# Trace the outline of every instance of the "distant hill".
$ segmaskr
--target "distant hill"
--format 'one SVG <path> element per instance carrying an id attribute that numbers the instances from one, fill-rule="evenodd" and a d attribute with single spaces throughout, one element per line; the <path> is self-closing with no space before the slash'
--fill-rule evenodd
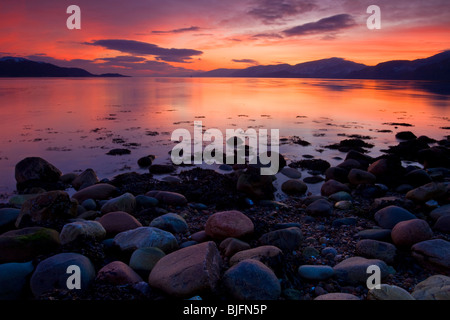
<path id="1" fill-rule="evenodd" d="M 446 51 L 428 58 L 410 61 L 406 60 L 398 61 L 390 61 L 381 63 L 375 66 L 368 66 L 350 61 L 340 58 L 332 58 L 319 60 L 292 65 L 286 64 L 253 66 L 245 69 L 218 69 L 206 72 L 194 74 L 195 77 L 261 77 L 284 78 L 320 78 L 343 79 L 381 79 L 404 80 L 450 80 L 450 51 Z"/>
<path id="2" fill-rule="evenodd" d="M 81 68 L 69 68 L 61 67 L 48 63 L 32 61 L 24 58 L 12 57 L 4 57 L 0 59 L 0 77 L 127 77 L 123 75 L 114 73 L 109 73 L 98 75 L 93 74 Z"/>

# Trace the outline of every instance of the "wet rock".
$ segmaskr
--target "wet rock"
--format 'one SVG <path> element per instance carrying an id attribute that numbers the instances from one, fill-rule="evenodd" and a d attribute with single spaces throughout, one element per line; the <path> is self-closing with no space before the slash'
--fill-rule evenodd
<path id="1" fill-rule="evenodd" d="M 4 208 L 0 209 L 0 232 L 3 232 L 14 228 L 15 227 L 15 223 L 20 213 L 20 209 L 10 208 Z"/>
<path id="2" fill-rule="evenodd" d="M 95 200 L 91 199 L 86 199 L 88 200 L 84 200 L 81 205 L 82 205 L 84 209 L 88 211 L 92 210 L 96 210 L 97 206 Z"/>
<path id="3" fill-rule="evenodd" d="M 370 289 L 367 295 L 367 300 L 415 300 L 414 297 L 405 290 L 404 289 L 394 285 L 381 284 L 379 289 L 373 288 L 375 289 Z"/>
<path id="4" fill-rule="evenodd" d="M 248 259 L 252 259 L 260 261 L 264 263 L 264 262 L 268 261 L 272 258 L 278 257 L 282 255 L 282 251 L 277 247 L 269 245 L 264 245 L 266 246 L 261 246 L 254 248 L 241 251 L 238 252 L 231 257 L 229 262 L 230 266 L 232 266 L 244 260 Z"/>
<path id="5" fill-rule="evenodd" d="M 41 254 L 52 252 L 60 247 L 59 233 L 55 230 L 41 227 L 30 227 L 17 230 L 9 231 L 0 235 L 0 263 L 15 262 L 19 262 L 31 260 Z"/>
<path id="6" fill-rule="evenodd" d="M 393 264 L 396 254 L 396 247 L 390 243 L 369 239 L 364 239 L 357 242 L 356 247 L 356 253 L 361 256 L 368 258 L 370 258 L 382 260 L 389 264 Z"/>
<path id="7" fill-rule="evenodd" d="M 78 177 L 78 174 L 74 173 L 67 173 L 60 176 L 60 181 L 65 184 L 70 185 L 71 185 L 74 180 Z"/>
<path id="8" fill-rule="evenodd" d="M 362 153 L 352 150 L 350 150 L 347 154 L 345 160 L 353 159 L 358 161 L 360 164 L 361 165 L 361 169 L 366 170 L 371 163 L 373 163 L 374 159 L 371 157 Z"/>
<path id="9" fill-rule="evenodd" d="M 315 298 L 314 300 L 361 300 L 356 296 L 351 294 L 345 293 L 326 293 L 328 294 L 321 295 Z"/>
<path id="10" fill-rule="evenodd" d="M 343 191 L 350 193 L 350 188 L 346 185 L 342 183 L 335 180 L 328 180 L 322 185 L 321 190 L 321 194 L 324 196 L 329 196 L 338 192 Z"/>
<path id="11" fill-rule="evenodd" d="M 424 203 L 430 200 L 435 199 L 446 194 L 446 187 L 444 183 L 438 183 L 432 182 L 417 188 L 410 191 L 406 194 L 406 198 L 419 203 Z"/>
<path id="12" fill-rule="evenodd" d="M 77 202 L 70 199 L 69 195 L 63 191 L 51 191 L 39 195 L 26 201 L 22 206 L 20 214 L 17 219 L 15 224 L 18 228 L 27 225 L 50 221 L 50 222 L 63 221 L 77 216 Z"/>
<path id="13" fill-rule="evenodd" d="M 131 268 L 127 265 L 121 261 L 113 261 L 100 269 L 97 275 L 96 280 L 101 282 L 110 284 L 115 285 L 123 285 L 137 283 L 144 280 Z"/>
<path id="14" fill-rule="evenodd" d="M 34 270 L 33 262 L 28 262 L 24 263 L 6 263 L 0 265 L 0 300 L 16 300 L 20 299 L 24 291 L 28 284 L 28 279 L 30 275 Z"/>
<path id="15" fill-rule="evenodd" d="M 408 183 L 414 187 L 418 187 L 429 183 L 433 181 L 426 171 L 421 169 L 417 169 L 410 172 L 405 175 L 405 177 Z"/>
<path id="16" fill-rule="evenodd" d="M 365 184 L 374 184 L 376 180 L 375 176 L 369 172 L 363 170 L 357 169 L 351 169 L 349 173 L 348 178 L 349 182 L 354 185 Z"/>
<path id="17" fill-rule="evenodd" d="M 342 168 L 348 171 L 350 171 L 353 169 L 360 169 L 362 167 L 359 161 L 352 159 L 348 159 L 337 165 L 337 167 Z"/>
<path id="18" fill-rule="evenodd" d="M 139 158 L 137 162 L 139 166 L 143 168 L 149 167 L 153 164 L 152 163 L 155 158 L 155 156 L 153 155 L 150 155 L 146 156 Z"/>
<path id="19" fill-rule="evenodd" d="M 69 276 L 67 272 L 69 266 L 75 265 L 80 268 L 80 290 L 84 290 L 88 288 L 90 284 L 95 278 L 95 270 L 93 265 L 87 257 L 77 253 L 61 253 L 50 257 L 42 261 L 37 265 L 36 269 L 31 278 L 30 283 L 31 290 L 35 297 L 38 297 L 44 293 L 57 289 L 67 290 L 67 281 Z"/>
<path id="20" fill-rule="evenodd" d="M 160 202 L 167 205 L 178 206 L 185 206 L 187 203 L 187 199 L 181 194 L 173 192 L 165 191 L 154 190 L 150 191 L 145 194 L 146 196 L 155 198 Z"/>
<path id="21" fill-rule="evenodd" d="M 60 240 L 63 245 L 71 242 L 81 238 L 84 239 L 94 239 L 99 240 L 103 239 L 106 235 L 106 231 L 100 223 L 96 221 L 78 221 L 66 224 L 62 229 L 60 235 Z"/>
<path id="22" fill-rule="evenodd" d="M 104 215 L 97 220 L 104 228 L 109 236 L 114 236 L 122 232 L 135 229 L 143 226 L 136 218 L 129 214 L 125 212 L 121 211 L 114 212 L 110 212 Z"/>
<path id="23" fill-rule="evenodd" d="M 328 216 L 332 215 L 333 211 L 333 207 L 331 203 L 326 200 L 322 199 L 319 199 L 308 205 L 306 209 L 306 213 L 312 216 Z"/>
<path id="24" fill-rule="evenodd" d="M 301 195 L 305 194 L 307 190 L 307 186 L 304 182 L 300 180 L 291 179 L 284 182 L 281 187 L 281 190 L 285 193 L 289 195 Z"/>
<path id="25" fill-rule="evenodd" d="M 370 265 L 375 265 L 379 267 L 381 272 L 381 279 L 385 278 L 388 274 L 388 268 L 385 262 L 381 260 L 377 259 L 368 259 L 361 257 L 352 257 L 347 259 L 346 259 L 339 263 L 333 268 L 335 273 L 336 278 L 342 281 L 353 285 L 360 284 L 365 284 L 368 278 L 367 269 Z"/>
<path id="26" fill-rule="evenodd" d="M 342 210 L 350 210 L 353 206 L 352 202 L 350 201 L 345 200 L 343 201 L 336 202 L 334 207 L 337 209 Z M 351 220 L 344 220 L 345 224 Z M 342 223 L 341 224 L 342 226 Z"/>
<path id="27" fill-rule="evenodd" d="M 358 219 L 354 217 L 347 217 L 343 218 L 339 218 L 334 220 L 333 219 L 332 226 L 338 228 L 336 227 L 347 226 L 356 225 L 358 221 Z"/>
<path id="28" fill-rule="evenodd" d="M 433 275 L 421 282 L 416 285 L 411 295 L 417 300 L 450 300 L 450 277 L 443 275 Z"/>
<path id="29" fill-rule="evenodd" d="M 353 199 L 351 195 L 348 192 L 342 191 L 335 193 L 329 196 L 328 198 L 333 201 L 337 202 L 342 201 L 350 201 Z"/>
<path id="30" fill-rule="evenodd" d="M 15 178 L 18 186 L 23 185 L 29 181 L 50 182 L 48 183 L 56 182 L 59 180 L 62 174 L 61 171 L 47 161 L 39 157 L 27 157 L 22 160 L 16 164 L 15 169 Z"/>
<path id="31" fill-rule="evenodd" d="M 303 265 L 298 268 L 298 272 L 300 276 L 301 277 L 308 280 L 316 281 L 320 281 L 325 280 L 333 276 L 334 275 L 334 271 L 332 267 L 328 266 L 316 265 Z"/>
<path id="32" fill-rule="evenodd" d="M 275 246 L 279 248 L 283 251 L 293 251 L 298 249 L 302 242 L 304 238 L 301 229 L 294 227 L 283 229 L 269 232 L 261 236 L 259 240 L 263 245 L 270 245 Z"/>
<path id="33" fill-rule="evenodd" d="M 327 169 L 325 173 L 326 180 L 334 180 L 344 183 L 348 182 L 348 170 L 345 169 L 340 167 L 331 167 Z"/>
<path id="34" fill-rule="evenodd" d="M 245 172 L 240 175 L 237 182 L 236 190 L 245 194 L 253 199 L 266 199 L 270 200 L 273 199 L 273 193 L 275 189 L 272 183 L 274 177 L 265 175 L 261 175 L 257 172 L 258 173 L 250 172 Z"/>
<path id="35" fill-rule="evenodd" d="M 198 294 L 212 292 L 216 290 L 220 278 L 221 262 L 221 258 L 215 243 L 210 241 L 184 248 L 167 255 L 160 259 L 153 268 L 149 276 L 149 282 L 150 286 L 157 288 L 172 296 L 179 297 L 190 297 Z"/>
<path id="36" fill-rule="evenodd" d="M 435 269 L 440 270 L 446 272 L 450 272 L 450 242 L 446 241 L 442 239 L 433 239 L 417 243 L 411 247 L 412 256 L 420 263 L 426 267 L 435 270 Z"/>
<path id="37" fill-rule="evenodd" d="M 389 186 L 396 186 L 402 180 L 399 178 L 403 177 L 405 170 L 402 165 L 399 157 L 393 156 L 387 156 L 389 157 L 382 158 L 374 162 L 369 166 L 367 171 L 376 176 L 378 182 L 382 183 Z"/>
<path id="38" fill-rule="evenodd" d="M 219 166 L 220 171 L 221 170 L 228 171 L 233 171 L 233 167 L 229 165 L 225 164 L 223 164 Z"/>
<path id="39" fill-rule="evenodd" d="M 300 179 L 302 176 L 301 172 L 296 169 L 289 167 L 284 167 L 280 172 L 284 175 L 292 179 Z"/>
<path id="40" fill-rule="evenodd" d="M 149 274 L 159 260 L 165 256 L 164 252 L 158 248 L 152 247 L 143 247 L 145 248 L 140 248 L 134 251 L 130 258 L 129 265 L 131 268 L 144 278 L 148 278 Z"/>
<path id="41" fill-rule="evenodd" d="M 446 215 L 439 218 L 434 225 L 433 229 L 434 228 L 437 232 L 438 231 L 445 233 L 450 234 L 450 215 Z"/>
<path id="42" fill-rule="evenodd" d="M 391 241 L 391 229 L 366 229 L 368 230 L 363 230 L 354 235 L 356 236 L 355 237 L 363 239 L 370 239 L 382 241 Z"/>
<path id="43" fill-rule="evenodd" d="M 295 168 L 300 168 L 309 170 L 316 171 L 323 173 L 329 168 L 330 168 L 330 163 L 324 160 L 320 159 L 305 159 L 307 160 L 302 160 L 294 162 L 288 165 L 290 166 L 288 167 Z"/>
<path id="44" fill-rule="evenodd" d="M 124 211 L 122 212 L 132 213 L 136 207 L 136 201 L 134 196 L 130 193 L 126 193 L 118 197 L 108 200 L 101 208 L 101 213 L 104 214 L 111 212 Z"/>
<path id="45" fill-rule="evenodd" d="M 450 153 L 448 149 L 441 146 L 437 146 L 431 148 L 418 151 L 417 156 L 419 163 L 423 165 L 425 169 L 442 167 L 445 168 L 449 168 L 450 158 Z"/>
<path id="46" fill-rule="evenodd" d="M 240 262 L 226 271 L 223 277 L 223 283 L 226 290 L 234 299 L 241 300 L 277 300 L 281 294 L 281 286 L 276 276 L 271 269 L 259 261 L 250 259 Z"/>
<path id="47" fill-rule="evenodd" d="M 112 149 L 106 153 L 107 155 L 118 156 L 131 154 L 131 150 L 127 149 L 115 148 L 117 149 Z"/>
<path id="48" fill-rule="evenodd" d="M 172 213 L 168 213 L 158 217 L 151 221 L 150 226 L 158 228 L 175 234 L 180 233 L 186 233 L 188 230 L 188 225 L 184 219 L 180 216 L 178 214 Z"/>
<path id="49" fill-rule="evenodd" d="M 99 180 L 96 174 L 93 169 L 87 169 L 79 175 L 72 181 L 72 186 L 76 189 L 74 190 L 79 190 L 95 184 L 99 182 Z"/>
<path id="50" fill-rule="evenodd" d="M 320 176 L 316 175 L 313 176 L 307 177 L 306 176 L 303 180 L 304 183 L 311 184 L 316 184 L 321 182 L 325 180 Z"/>
<path id="51" fill-rule="evenodd" d="M 394 136 L 398 139 L 403 140 L 412 140 L 417 138 L 417 136 L 413 133 L 410 131 L 401 131 L 403 132 L 399 132 Z"/>
<path id="52" fill-rule="evenodd" d="M 239 211 L 234 210 L 228 211 L 218 212 L 210 216 L 207 221 L 205 227 L 205 231 L 207 235 L 214 239 L 222 240 L 229 237 L 237 238 L 241 238 L 251 234 L 254 232 L 254 226 L 252 221 L 245 215 Z"/>
<path id="53" fill-rule="evenodd" d="M 250 245 L 247 243 L 238 239 L 234 238 L 227 238 L 221 242 L 219 246 L 220 251 L 222 252 L 225 257 L 231 257 L 238 252 L 250 249 Z"/>
<path id="54" fill-rule="evenodd" d="M 389 206 L 379 210 L 375 213 L 374 218 L 380 227 L 387 229 L 392 229 L 398 223 L 402 221 L 411 220 L 417 218 L 413 214 L 406 210 L 400 207 L 396 206 Z"/>
<path id="55" fill-rule="evenodd" d="M 430 227 L 427 222 L 421 219 L 411 219 L 413 220 L 402 221 L 396 224 L 392 230 L 391 237 L 395 245 L 399 247 L 404 247 L 408 248 L 416 243 L 431 239 L 433 233 Z"/>
<path id="56" fill-rule="evenodd" d="M 177 249 L 178 245 L 176 238 L 169 232 L 152 227 L 140 227 L 135 229 L 126 231 L 120 233 L 115 236 L 113 241 L 114 245 L 118 246 L 122 251 L 133 251 L 139 248 L 148 247 L 156 247 L 167 253 Z"/>
<path id="57" fill-rule="evenodd" d="M 108 199 L 116 193 L 116 188 L 112 185 L 104 183 L 100 183 L 95 185 L 87 187 L 75 193 L 72 197 L 74 199 L 81 203 L 87 199 L 102 200 Z"/>
<path id="58" fill-rule="evenodd" d="M 172 165 L 154 164 L 150 166 L 149 171 L 150 173 L 155 174 L 166 174 L 171 173 L 176 171 L 176 168 Z"/>

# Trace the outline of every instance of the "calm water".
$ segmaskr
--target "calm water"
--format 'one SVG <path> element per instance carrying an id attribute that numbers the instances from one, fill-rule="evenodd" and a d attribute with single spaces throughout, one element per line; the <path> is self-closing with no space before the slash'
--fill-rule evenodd
<path id="1" fill-rule="evenodd" d="M 228 128 L 280 129 L 280 137 L 297 136 L 312 143 L 308 148 L 288 143 L 280 145 L 280 152 L 292 160 L 300 160 L 305 153 L 323 158 L 334 164 L 340 163 L 332 157 L 346 155 L 334 150 L 322 149 L 327 145 L 345 139 L 344 135 L 358 134 L 373 137 L 369 142 L 376 145 L 369 154 L 377 157 L 386 146 L 397 144 L 395 132 L 410 130 L 417 134 L 439 139 L 449 135 L 450 117 L 450 96 L 445 85 L 420 82 L 396 81 L 289 79 L 136 78 L 98 79 L 30 79 L 0 79 L 0 192 L 4 197 L 15 190 L 14 165 L 26 156 L 42 156 L 65 173 L 83 171 L 88 168 L 94 169 L 100 178 L 110 178 L 125 171 L 148 172 L 139 168 L 136 162 L 139 157 L 151 154 L 157 155 L 156 163 L 170 163 L 168 153 L 176 143 L 170 141 L 172 131 L 178 128 L 193 130 L 193 121 L 202 121 L 205 128 L 218 128 L 224 132 Z M 108 157 L 107 152 L 114 148 L 127 148 L 132 151 L 130 155 Z M 415 127 L 396 127 L 385 124 L 390 122 L 409 123 Z M 394 133 L 383 133 L 378 130 L 392 130 Z"/>

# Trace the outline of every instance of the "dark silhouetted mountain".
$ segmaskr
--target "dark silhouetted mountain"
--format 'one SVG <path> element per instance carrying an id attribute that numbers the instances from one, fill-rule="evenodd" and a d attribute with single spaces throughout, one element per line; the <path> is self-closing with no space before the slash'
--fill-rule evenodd
<path id="1" fill-rule="evenodd" d="M 202 77 L 262 77 L 285 78 L 320 78 L 343 79 L 376 79 L 409 80 L 450 80 L 450 51 L 446 51 L 428 58 L 409 61 L 407 60 L 383 62 L 375 66 L 368 66 L 350 61 L 340 58 L 332 58 L 302 63 L 293 66 L 288 64 L 268 65 L 255 66 L 244 69 L 218 69 L 206 72 L 196 74 L 193 76 Z"/>
<path id="2" fill-rule="evenodd" d="M 69 68 L 61 67 L 48 63 L 32 61 L 24 58 L 10 57 L 0 58 L 0 77 L 126 77 L 122 75 L 110 73 L 100 75 L 96 75 L 80 68 Z"/>
<path id="3" fill-rule="evenodd" d="M 362 70 L 353 72 L 348 75 L 348 78 L 359 79 L 381 79 L 404 80 L 450 80 L 450 51 L 446 51 L 428 58 L 410 61 L 406 60 L 397 60 L 385 62 L 372 67 L 368 67 Z"/>

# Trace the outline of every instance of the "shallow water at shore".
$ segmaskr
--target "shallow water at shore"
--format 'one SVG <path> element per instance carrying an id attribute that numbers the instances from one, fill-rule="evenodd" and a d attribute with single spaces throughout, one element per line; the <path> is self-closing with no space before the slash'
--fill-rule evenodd
<path id="1" fill-rule="evenodd" d="M 279 129 L 281 139 L 280 152 L 289 162 L 303 159 L 303 155 L 309 155 L 329 161 L 332 166 L 342 161 L 334 157 L 345 157 L 345 153 L 323 147 L 356 135 L 375 145 L 367 154 L 376 157 L 388 146 L 397 144 L 395 133 L 407 130 L 439 140 L 448 135 L 450 99 L 444 92 L 432 88 L 441 88 L 442 84 L 406 81 L 291 79 L 170 78 L 78 79 L 0 79 L 0 117 L 2 121 L 0 145 L 0 193 L 5 199 L 15 191 L 14 165 L 27 156 L 41 156 L 66 173 L 83 171 L 91 167 L 100 178 L 111 178 L 120 173 L 134 171 L 141 173 L 148 172 L 137 165 L 137 158 L 151 154 L 157 155 L 155 163 L 170 163 L 169 152 L 175 143 L 169 140 L 174 129 L 184 128 L 193 132 L 193 121 L 201 121 L 205 129 L 216 128 L 225 133 L 225 129 Z M 113 148 L 125 148 L 132 151 L 129 155 L 115 156 L 105 155 Z M 292 142 L 294 136 L 312 144 L 303 146 Z M 313 194 L 318 187 L 312 184 L 309 189 Z M 281 178 L 276 184 L 283 183 Z"/>

